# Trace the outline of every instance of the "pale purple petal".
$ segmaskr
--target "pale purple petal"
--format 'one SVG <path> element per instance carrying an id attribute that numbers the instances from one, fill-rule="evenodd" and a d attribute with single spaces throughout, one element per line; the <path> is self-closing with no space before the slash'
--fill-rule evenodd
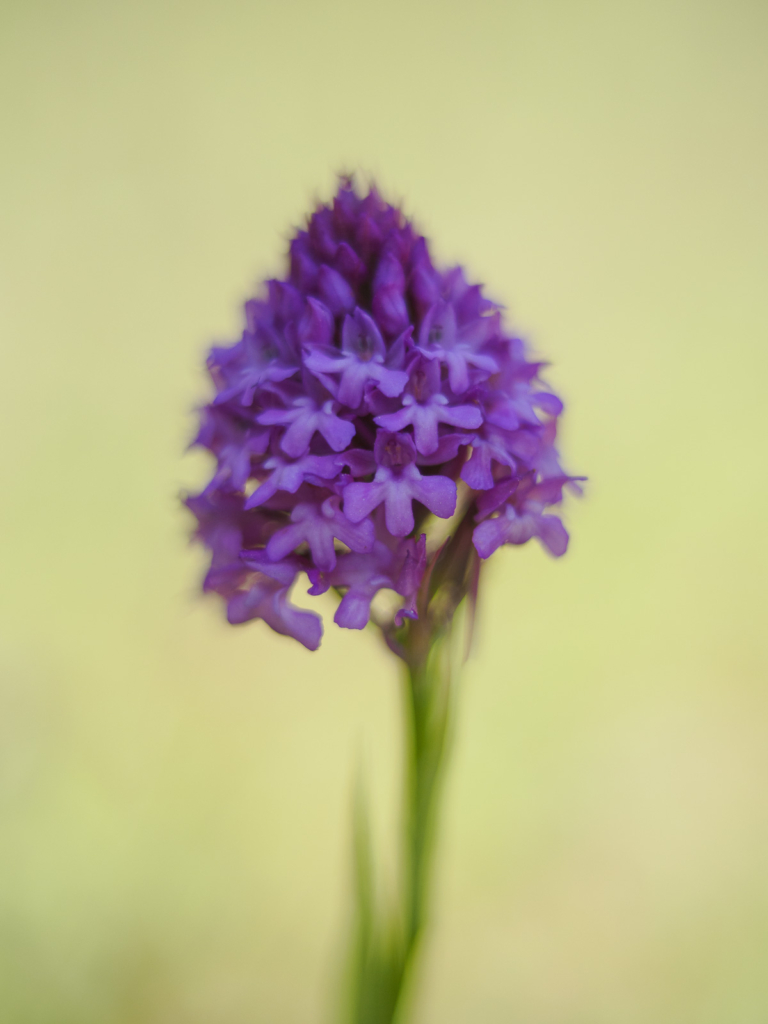
<path id="1" fill-rule="evenodd" d="M 263 619 L 273 630 L 283 635 L 289 635 L 311 650 L 316 650 L 320 643 L 322 632 L 322 623 L 320 617 L 311 612 L 301 610 L 290 604 L 287 597 L 288 589 L 270 581 L 257 583 L 247 591 L 239 592 L 230 598 L 227 605 L 227 619 L 232 624 L 241 624 L 257 618 Z"/>
<path id="2" fill-rule="evenodd" d="M 339 627 L 361 630 L 369 623 L 372 595 L 351 589 L 343 597 L 334 616 L 334 620 Z"/>
<path id="3" fill-rule="evenodd" d="M 408 309 L 403 295 L 398 289 L 390 287 L 380 289 L 374 293 L 373 302 L 373 312 L 386 332 L 391 336 L 403 330 L 408 322 Z"/>
<path id="4" fill-rule="evenodd" d="M 414 406 L 407 406 L 393 413 L 381 415 L 374 418 L 375 423 L 389 431 L 396 432 L 404 429 L 413 422 L 414 410 Z"/>
<path id="5" fill-rule="evenodd" d="M 382 393 L 388 397 L 397 397 L 402 393 L 408 381 L 408 374 L 403 371 L 388 369 L 384 367 L 376 367 L 376 376 L 377 384 Z"/>
<path id="6" fill-rule="evenodd" d="M 375 532 L 372 521 L 365 519 L 354 523 L 342 512 L 337 512 L 334 519 L 334 534 L 338 540 L 347 545 L 352 551 L 365 553 L 372 551 L 375 540 Z"/>
<path id="7" fill-rule="evenodd" d="M 355 482 L 348 484 L 343 493 L 344 513 L 351 522 L 358 523 L 368 516 L 384 499 L 386 492 L 386 484 L 374 482 L 369 483 Z"/>
<path id="8" fill-rule="evenodd" d="M 240 559 L 244 566 L 251 570 L 260 572 L 286 587 L 291 585 L 301 568 L 301 562 L 297 559 L 287 559 L 275 562 L 267 558 L 265 550 L 254 550 L 246 549 L 240 552 Z"/>
<path id="9" fill-rule="evenodd" d="M 350 360 L 343 373 L 337 396 L 340 403 L 352 409 L 358 408 L 362 401 L 365 383 L 373 375 L 372 370 L 377 364 L 364 363 Z"/>
<path id="10" fill-rule="evenodd" d="M 487 520 L 475 527 L 473 534 L 473 542 L 476 549 L 481 558 L 485 559 L 491 556 L 506 540 L 504 519 L 498 519 Z"/>
<path id="11" fill-rule="evenodd" d="M 439 437 L 437 449 L 428 456 L 419 455 L 416 461 L 419 466 L 438 465 L 449 462 L 456 457 L 460 448 L 471 444 L 474 439 L 474 434 L 465 434 L 449 433 Z"/>
<path id="12" fill-rule="evenodd" d="M 565 554 L 568 546 L 569 536 L 560 519 L 554 516 L 544 515 L 539 517 L 537 533 L 541 541 L 554 557 L 559 557 Z"/>
<path id="13" fill-rule="evenodd" d="M 289 524 L 275 533 L 270 539 L 266 547 L 266 552 L 269 559 L 273 561 L 278 561 L 293 553 L 301 544 L 307 540 L 307 531 L 304 522 Z"/>
<path id="14" fill-rule="evenodd" d="M 418 485 L 413 487 L 413 495 L 434 514 L 441 518 L 448 518 L 454 514 L 457 500 L 457 489 L 454 481 L 441 475 L 423 476 Z"/>
<path id="15" fill-rule="evenodd" d="M 306 353 L 303 364 L 314 373 L 332 374 L 342 372 L 355 363 L 351 357 L 342 354 L 335 350 L 327 350 L 318 348 Z"/>
<path id="16" fill-rule="evenodd" d="M 279 591 L 270 600 L 262 611 L 261 617 L 271 628 L 280 634 L 291 636 L 308 649 L 314 651 L 319 647 L 323 631 L 321 618 L 315 613 L 297 608 L 288 601 L 287 592 Z"/>
<path id="17" fill-rule="evenodd" d="M 322 265 L 319 270 L 317 277 L 317 287 L 324 302 L 333 314 L 337 315 L 343 312 L 351 310 L 355 306 L 354 294 L 349 284 L 338 272 L 327 265 Z"/>
<path id="18" fill-rule="evenodd" d="M 281 440 L 280 445 L 283 451 L 292 458 L 298 458 L 307 452 L 310 441 L 318 426 L 318 414 L 313 411 L 308 411 L 295 419 L 288 427 Z"/>
<path id="19" fill-rule="evenodd" d="M 494 481 L 491 470 L 492 461 L 489 447 L 485 445 L 474 446 L 469 459 L 462 468 L 460 476 L 471 488 L 477 490 L 487 490 L 493 487 Z"/>
<path id="20" fill-rule="evenodd" d="M 553 394 L 545 392 L 537 392 L 533 397 L 533 402 L 547 414 L 553 416 L 557 416 L 561 414 L 563 410 L 563 404 L 561 400 Z"/>
<path id="21" fill-rule="evenodd" d="M 462 406 L 446 406 L 441 409 L 440 414 L 440 420 L 445 423 L 465 429 L 474 429 L 480 427 L 483 421 L 483 417 L 479 408 L 475 406 L 464 405 Z"/>
<path id="22" fill-rule="evenodd" d="M 317 428 L 333 450 L 339 452 L 349 445 L 356 433 L 356 428 L 352 423 L 324 410 L 318 416 L 318 424 Z"/>
<path id="23" fill-rule="evenodd" d="M 342 350 L 346 353 L 369 360 L 375 358 L 383 359 L 386 353 L 386 347 L 376 322 L 363 310 L 356 308 L 353 314 L 345 317 L 342 329 Z"/>
<path id="24" fill-rule="evenodd" d="M 394 479 L 386 484 L 385 501 L 385 520 L 388 531 L 395 537 L 404 537 L 414 529 L 414 518 L 412 508 L 412 486 L 409 481 L 402 479 Z"/>
<path id="25" fill-rule="evenodd" d="M 323 303 L 309 296 L 307 302 L 307 309 L 299 323 L 298 330 L 298 340 L 301 345 L 326 346 L 332 344 L 334 329 L 334 318 L 330 311 Z"/>
<path id="26" fill-rule="evenodd" d="M 469 387 L 469 377 L 466 358 L 463 352 L 446 352 L 444 357 L 449 369 L 449 384 L 454 394 L 463 394 Z"/>

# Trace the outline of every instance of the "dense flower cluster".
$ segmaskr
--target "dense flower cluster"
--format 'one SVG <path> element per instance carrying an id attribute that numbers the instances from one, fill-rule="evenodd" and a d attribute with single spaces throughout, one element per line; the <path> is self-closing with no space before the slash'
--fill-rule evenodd
<path id="1" fill-rule="evenodd" d="M 397 622 L 416 615 L 416 597 L 430 559 L 423 527 L 430 514 L 448 520 L 459 509 L 475 521 L 473 541 L 480 558 L 488 558 L 502 543 L 520 544 L 536 536 L 554 556 L 564 554 L 569 539 L 560 519 L 543 511 L 560 500 L 568 478 L 560 468 L 554 445 L 561 400 L 538 384 L 542 363 L 527 360 L 523 341 L 504 332 L 499 308 L 468 283 L 460 266 L 443 273 L 433 266 L 426 242 L 396 208 L 384 202 L 375 190 L 360 198 L 350 180 L 343 179 L 331 206 L 320 206 L 290 244 L 290 267 L 287 279 L 267 281 L 265 296 L 245 302 L 245 328 L 238 343 L 212 349 L 207 363 L 217 394 L 204 409 L 196 442 L 216 455 L 216 470 L 206 489 L 186 501 L 198 521 L 197 534 L 213 555 L 203 588 L 223 595 L 231 624 L 258 619 L 315 650 L 322 632 L 319 616 L 291 605 L 288 594 L 299 572 L 308 574 L 313 596 L 334 587 L 342 597 L 334 620 L 342 627 L 361 629 L 369 621 L 371 600 L 385 587 L 402 596 Z"/>

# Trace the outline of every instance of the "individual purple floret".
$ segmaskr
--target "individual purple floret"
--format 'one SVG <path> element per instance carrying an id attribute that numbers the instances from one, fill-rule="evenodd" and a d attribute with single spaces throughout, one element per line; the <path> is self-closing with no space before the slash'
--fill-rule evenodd
<path id="1" fill-rule="evenodd" d="M 540 382 L 542 363 L 528 358 L 524 341 L 506 332 L 499 307 L 468 283 L 461 267 L 444 271 L 433 266 L 427 242 L 397 208 L 383 201 L 374 188 L 361 197 L 350 178 L 342 178 L 333 203 L 319 206 L 290 243 L 287 277 L 267 282 L 263 296 L 246 301 L 244 333 L 234 344 L 213 347 L 207 363 L 216 394 L 202 412 L 196 443 L 214 453 L 217 466 L 206 488 L 186 501 L 198 522 L 197 536 L 211 550 L 211 566 L 203 586 L 225 598 L 230 623 L 259 619 L 315 650 L 322 634 L 319 616 L 290 604 L 289 592 L 302 573 L 308 575 L 312 597 L 333 589 L 341 599 L 334 619 L 341 627 L 361 629 L 370 621 L 372 602 L 380 590 L 392 591 L 402 602 L 389 627 L 395 631 L 420 615 L 430 578 L 442 581 L 453 563 L 445 554 L 445 536 L 430 544 L 436 519 L 452 520 L 447 532 L 467 538 L 466 557 L 487 559 L 501 544 L 520 544 L 536 536 L 552 555 L 563 555 L 569 538 L 559 518 L 545 510 L 561 502 L 564 486 L 578 487 L 560 467 L 554 441 L 563 403 Z M 432 573 L 442 556 L 441 573 Z"/>
<path id="2" fill-rule="evenodd" d="M 429 511 L 442 518 L 450 518 L 456 509 L 457 489 L 453 480 L 441 474 L 423 476 L 416 465 L 417 450 L 408 434 L 379 431 L 374 448 L 374 457 L 377 468 L 372 482 L 352 482 L 344 488 L 344 506 L 347 517 L 354 523 L 361 523 L 383 503 L 385 510 L 385 528 L 393 537 L 404 537 L 414 530 L 413 501 L 421 502 Z"/>
<path id="3" fill-rule="evenodd" d="M 402 397 L 402 408 L 396 412 L 375 417 L 374 422 L 390 431 L 400 431 L 412 425 L 416 448 L 421 455 L 431 455 L 437 450 L 439 442 L 439 424 L 447 424 L 467 429 L 476 429 L 483 425 L 483 416 L 478 405 L 449 405 L 449 398 L 443 393 L 439 363 L 430 361 L 421 353 L 410 365 L 406 392 Z"/>
<path id="4" fill-rule="evenodd" d="M 352 316 L 348 315 L 344 318 L 341 335 L 341 351 L 332 347 L 325 349 L 318 347 L 311 348 L 305 358 L 304 363 L 314 374 L 342 374 L 336 395 L 339 402 L 355 410 L 361 405 L 365 385 L 371 381 L 385 396 L 394 397 L 400 395 L 409 380 L 408 374 L 401 370 L 389 368 L 384 365 L 387 352 L 383 339 L 374 320 L 357 307 Z"/>

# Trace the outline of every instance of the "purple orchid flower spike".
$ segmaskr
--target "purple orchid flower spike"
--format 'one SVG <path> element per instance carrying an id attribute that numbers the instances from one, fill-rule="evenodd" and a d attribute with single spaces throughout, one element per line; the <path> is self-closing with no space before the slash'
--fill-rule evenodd
<path id="1" fill-rule="evenodd" d="M 355 410 L 361 405 L 365 385 L 371 380 L 387 397 L 395 397 L 401 394 L 408 380 L 408 374 L 400 370 L 388 368 L 385 364 L 387 350 L 380 332 L 374 320 L 359 308 L 343 319 L 341 352 L 317 348 L 308 352 L 304 360 L 304 365 L 314 373 L 335 375 L 340 372 L 341 378 L 336 397 L 340 403 Z"/>
<path id="2" fill-rule="evenodd" d="M 461 266 L 445 270 L 434 265 L 427 242 L 397 208 L 385 202 L 375 189 L 359 196 L 351 180 L 343 177 L 333 203 L 319 206 L 289 244 L 289 274 L 267 282 L 264 295 L 246 300 L 244 333 L 232 346 L 214 346 L 207 362 L 216 393 L 203 411 L 196 444 L 213 452 L 218 463 L 206 488 L 189 505 L 206 523 L 197 534 L 212 550 L 212 567 L 204 585 L 234 603 L 232 615 L 279 623 L 288 615 L 285 596 L 264 569 L 252 584 L 237 551 L 241 545 L 266 565 L 297 559 L 313 581 L 312 594 L 327 581 L 342 595 L 341 625 L 367 621 L 366 602 L 384 584 L 405 599 L 390 628 L 401 631 L 423 614 L 424 589 L 436 556 L 431 523 L 459 514 L 448 530 L 461 557 L 440 555 L 440 573 L 448 563 L 464 579 L 472 558 L 486 557 L 502 543 L 516 544 L 536 535 L 556 554 L 566 549 L 562 534 L 545 510 L 563 496 L 541 486 L 549 480 L 567 479 L 571 490 L 579 486 L 562 472 L 554 438 L 563 403 L 538 382 L 542 362 L 528 358 L 524 341 L 504 331 L 500 307 L 469 282 Z"/>
<path id="3" fill-rule="evenodd" d="M 413 442 L 408 435 L 379 430 L 373 452 L 378 468 L 371 483 L 352 482 L 344 489 L 344 507 L 346 515 L 352 522 L 359 523 L 381 504 L 385 505 L 386 529 L 395 537 L 406 537 L 414 529 L 413 500 L 419 501 L 440 518 L 449 518 L 455 512 L 457 492 L 455 482 L 441 475 L 423 476 L 415 464 L 416 452 Z"/>

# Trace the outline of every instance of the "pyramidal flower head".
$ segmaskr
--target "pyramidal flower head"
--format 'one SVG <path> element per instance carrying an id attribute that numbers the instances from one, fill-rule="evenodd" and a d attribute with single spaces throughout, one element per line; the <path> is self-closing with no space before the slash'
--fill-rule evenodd
<path id="1" fill-rule="evenodd" d="M 222 595 L 231 624 L 256 619 L 316 650 L 322 631 L 319 615 L 293 606 L 288 596 L 299 574 L 307 574 L 313 596 L 333 587 L 342 598 L 334 620 L 342 627 L 360 629 L 368 623 L 377 591 L 388 588 L 402 599 L 392 621 L 395 628 L 419 615 L 418 594 L 445 545 L 428 547 L 431 524 L 454 517 L 472 530 L 471 558 L 486 559 L 502 544 L 521 544 L 535 536 L 555 556 L 564 554 L 569 538 L 559 518 L 545 510 L 561 502 L 565 485 L 578 486 L 560 467 L 554 444 L 562 402 L 539 382 L 541 363 L 528 359 L 523 341 L 507 332 L 498 307 L 467 281 L 460 266 L 443 271 L 433 264 L 426 241 L 396 207 L 384 202 L 375 189 L 361 196 L 345 176 L 331 205 L 320 205 L 290 243 L 287 276 L 266 282 L 262 295 L 246 301 L 243 334 L 233 345 L 212 347 L 207 361 L 216 394 L 202 412 L 196 443 L 212 452 L 217 463 L 209 484 L 186 502 L 198 523 L 197 536 L 212 552 L 204 589 Z"/>

